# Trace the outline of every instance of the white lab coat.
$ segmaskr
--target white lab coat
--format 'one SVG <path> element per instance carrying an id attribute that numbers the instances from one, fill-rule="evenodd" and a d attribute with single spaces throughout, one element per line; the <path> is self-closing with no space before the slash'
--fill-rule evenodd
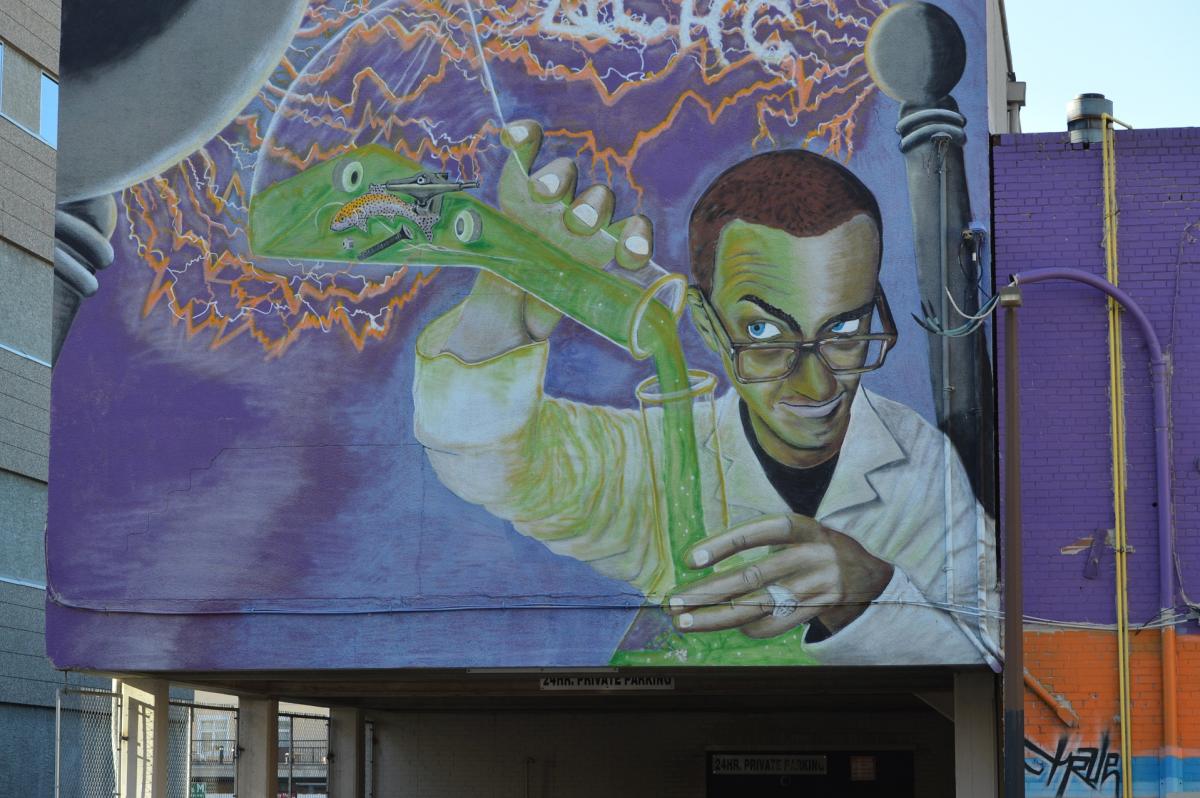
<path id="1" fill-rule="evenodd" d="M 478 364 L 467 364 L 450 354 L 436 354 L 458 318 L 457 308 L 431 324 L 419 339 L 414 389 L 414 429 L 441 481 L 464 500 L 484 506 L 559 554 L 586 561 L 603 574 L 628 582 L 649 595 L 661 596 L 673 583 L 663 535 L 654 521 L 652 485 L 640 412 L 584 404 L 546 396 L 542 389 L 549 346 L 534 343 Z M 878 599 L 854 621 L 824 641 L 805 645 L 805 652 L 820 663 L 833 665 L 988 664 L 998 670 L 994 526 L 975 500 L 961 463 L 944 435 L 907 407 L 860 388 L 853 399 L 850 422 L 832 479 L 815 516 L 823 525 L 853 537 L 874 555 L 894 565 L 894 576 Z M 695 414 L 708 525 L 715 533 L 723 484 L 731 523 L 790 511 L 764 473 L 743 431 L 735 392 L 729 391 L 714 402 L 715 421 L 702 404 Z M 662 415 L 656 412 L 648 417 L 649 440 L 656 440 Z"/>

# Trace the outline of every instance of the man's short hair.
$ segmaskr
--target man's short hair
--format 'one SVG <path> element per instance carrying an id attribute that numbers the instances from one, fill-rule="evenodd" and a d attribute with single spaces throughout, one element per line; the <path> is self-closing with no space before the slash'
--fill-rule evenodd
<path id="1" fill-rule="evenodd" d="M 719 235 L 725 226 L 736 220 L 773 228 L 800 238 L 823 235 L 859 214 L 866 214 L 874 221 L 882 237 L 882 221 L 878 205 L 871 191 L 849 170 L 836 161 L 806 150 L 791 149 L 767 152 L 738 163 L 717 177 L 695 204 L 690 218 L 689 235 L 693 280 L 707 297 L 711 293 Z"/>

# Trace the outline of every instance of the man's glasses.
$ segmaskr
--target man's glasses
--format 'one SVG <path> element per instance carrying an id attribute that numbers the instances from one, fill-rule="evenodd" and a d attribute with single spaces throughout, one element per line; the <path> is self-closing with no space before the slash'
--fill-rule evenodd
<path id="1" fill-rule="evenodd" d="M 723 334 L 738 382 L 757 383 L 786 379 L 793 374 L 801 360 L 801 352 L 809 349 L 831 373 L 840 375 L 866 373 L 882 366 L 887 354 L 897 341 L 897 332 L 891 312 L 881 287 L 877 285 L 874 303 L 874 313 L 868 314 L 877 323 L 878 331 L 861 334 L 839 335 L 829 333 L 818 339 L 810 341 L 783 341 L 735 342 L 723 320 L 697 287 L 706 314 Z"/>

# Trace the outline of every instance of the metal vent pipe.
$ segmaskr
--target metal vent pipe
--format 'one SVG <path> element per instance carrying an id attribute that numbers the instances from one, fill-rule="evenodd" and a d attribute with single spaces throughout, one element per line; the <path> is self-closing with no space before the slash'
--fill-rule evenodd
<path id="1" fill-rule="evenodd" d="M 1113 113 L 1113 102 L 1100 93 L 1083 93 L 1066 104 L 1067 124 L 1071 145 L 1082 145 L 1100 144 L 1104 141 L 1105 116 L 1111 117 Z"/>

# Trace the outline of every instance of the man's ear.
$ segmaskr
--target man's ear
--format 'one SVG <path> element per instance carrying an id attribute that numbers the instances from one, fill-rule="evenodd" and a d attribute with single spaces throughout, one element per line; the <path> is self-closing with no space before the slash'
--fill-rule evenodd
<path id="1" fill-rule="evenodd" d="M 721 350 L 707 307 L 699 288 L 691 285 L 687 290 L 687 302 L 693 324 L 707 347 L 715 353 L 720 354 Z"/>

